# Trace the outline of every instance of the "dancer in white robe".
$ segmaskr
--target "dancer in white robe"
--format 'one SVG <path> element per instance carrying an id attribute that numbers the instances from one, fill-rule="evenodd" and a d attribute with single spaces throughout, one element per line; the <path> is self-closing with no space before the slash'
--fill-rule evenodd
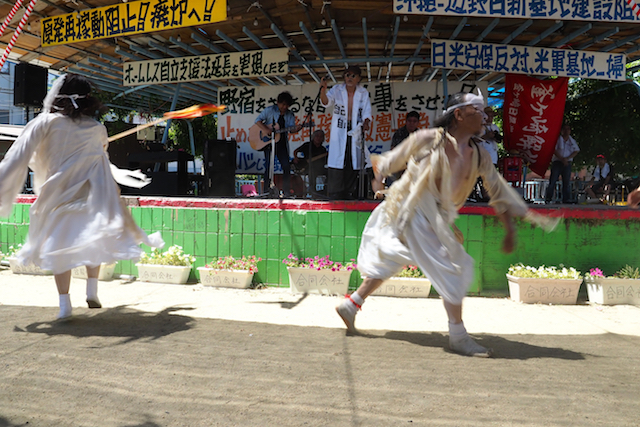
<path id="1" fill-rule="evenodd" d="M 407 264 L 417 264 L 443 299 L 449 322 L 450 350 L 466 355 L 489 357 L 492 351 L 477 344 L 467 333 L 462 320 L 462 301 L 473 279 L 473 260 L 465 251 L 461 243 L 462 236 L 453 223 L 478 177 L 482 177 L 491 199 L 490 204 L 506 228 L 503 250 L 511 253 L 515 244 L 515 233 L 511 217 L 520 216 L 549 230 L 554 228 L 558 220 L 540 216 L 528 210 L 526 203 L 497 172 L 487 151 L 479 147 L 473 138 L 482 132 L 484 117 L 484 101 L 481 95 L 459 93 L 452 96 L 445 114 L 435 123 L 438 128 L 422 130 L 413 133 L 393 150 L 372 159 L 377 183 L 381 186 L 382 177 L 407 169 L 401 178 L 390 187 L 386 200 L 374 210 L 364 229 L 358 256 L 358 268 L 365 279 L 357 291 L 345 299 L 336 309 L 350 331 L 355 332 L 355 316 L 364 299 Z"/>
<path id="2" fill-rule="evenodd" d="M 136 224 L 121 198 L 114 176 L 125 185 L 126 175 L 133 176 L 128 179 L 129 185 L 140 187 L 149 182 L 143 174 L 120 170 L 110 163 L 106 152 L 108 144 L 106 127 L 92 118 L 101 106 L 99 100 L 91 95 L 91 84 L 86 78 L 70 74 L 57 79 L 45 100 L 42 112 L 26 125 L 21 135 L 13 144 L 0 164 L 0 216 L 10 216 L 15 198 L 22 188 L 29 168 L 34 172 L 34 190 L 38 196 L 30 209 L 30 221 L 27 241 L 17 254 L 18 262 L 26 265 L 33 264 L 53 272 L 60 297 L 60 311 L 57 318 L 70 317 L 72 309 L 69 294 L 71 269 L 83 265 L 87 267 L 87 302 L 90 308 L 101 308 L 97 293 L 97 279 L 101 263 L 112 263 L 118 260 L 138 259 L 142 252 L 139 243 L 161 248 L 164 243 L 158 232 L 148 236 Z"/>

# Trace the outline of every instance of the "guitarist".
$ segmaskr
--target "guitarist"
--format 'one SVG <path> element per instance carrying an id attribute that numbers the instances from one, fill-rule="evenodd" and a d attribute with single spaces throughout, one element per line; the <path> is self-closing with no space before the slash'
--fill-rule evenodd
<path id="1" fill-rule="evenodd" d="M 293 98 L 291 94 L 285 91 L 279 94 L 275 105 L 270 106 L 266 108 L 260 113 L 255 122 L 261 129 L 264 135 L 270 135 L 274 127 L 278 129 L 293 127 L 296 133 L 302 128 L 302 125 L 296 125 L 294 114 L 288 109 L 293 103 Z M 282 167 L 283 171 L 282 189 L 284 197 L 290 197 L 290 180 L 291 168 L 289 158 L 288 135 L 286 132 L 280 134 L 280 139 L 275 145 L 275 153 Z M 270 188 L 272 176 L 270 176 L 271 150 L 271 144 L 267 144 L 262 150 L 265 155 L 265 162 L 266 168 L 264 176 L 265 188 Z"/>
<path id="2" fill-rule="evenodd" d="M 302 174 L 309 174 L 309 187 L 315 190 L 316 177 L 322 175 L 326 175 L 325 166 L 327 162 L 327 150 L 323 145 L 325 138 L 325 133 L 321 130 L 316 130 L 313 134 L 312 141 L 308 141 L 296 149 L 293 154 L 293 158 L 294 168 Z M 309 168 L 307 159 L 309 155 L 310 147 L 311 149 L 311 167 Z M 300 152 L 303 158 L 298 158 Z"/>

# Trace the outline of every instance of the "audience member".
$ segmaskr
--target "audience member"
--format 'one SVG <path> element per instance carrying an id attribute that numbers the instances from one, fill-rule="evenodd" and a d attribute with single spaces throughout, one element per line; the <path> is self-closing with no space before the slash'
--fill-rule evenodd
<path id="1" fill-rule="evenodd" d="M 551 173 L 548 186 L 546 191 L 545 198 L 546 204 L 551 203 L 554 195 L 556 183 L 561 175 L 562 177 L 562 203 L 570 203 L 571 199 L 571 172 L 572 162 L 575 156 L 579 153 L 580 149 L 574 138 L 570 136 L 571 130 L 570 124 L 563 124 L 560 135 L 556 144 L 554 155 L 552 159 L 551 169 Z"/>
<path id="2" fill-rule="evenodd" d="M 610 166 L 606 160 L 605 156 L 601 154 L 596 156 L 596 166 L 594 170 L 593 175 L 586 189 L 586 192 L 589 197 L 593 199 L 598 198 L 603 202 L 609 194 L 611 189 L 611 171 Z"/>

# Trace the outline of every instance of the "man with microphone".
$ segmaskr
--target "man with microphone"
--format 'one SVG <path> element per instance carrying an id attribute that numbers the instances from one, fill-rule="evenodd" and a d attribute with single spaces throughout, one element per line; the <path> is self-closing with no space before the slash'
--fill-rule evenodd
<path id="1" fill-rule="evenodd" d="M 361 72 L 360 67 L 351 65 L 343 73 L 344 83 L 338 84 L 327 90 L 327 81 L 324 77 L 320 84 L 320 100 L 324 108 L 334 106 L 329 144 L 327 196 L 333 200 L 349 200 L 358 198 L 358 174 L 361 168 L 366 167 L 362 162 L 362 157 L 368 158 L 368 151 L 364 143 L 364 132 L 368 131 L 372 117 L 371 112 L 371 106 L 368 90 L 359 85 Z M 356 129 L 361 126 L 360 136 L 352 141 L 351 131 Z M 361 151 L 363 146 L 365 150 L 365 157 Z"/>

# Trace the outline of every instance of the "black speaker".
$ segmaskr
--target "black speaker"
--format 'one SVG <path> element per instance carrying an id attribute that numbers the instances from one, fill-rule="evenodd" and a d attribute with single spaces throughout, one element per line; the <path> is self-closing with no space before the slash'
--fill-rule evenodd
<path id="1" fill-rule="evenodd" d="M 205 195 L 209 196 L 226 197 L 235 197 L 235 191 L 236 153 L 237 146 L 235 140 L 206 140 L 204 147 L 205 183 Z"/>
<path id="2" fill-rule="evenodd" d="M 29 63 L 22 62 L 15 65 L 14 86 L 14 105 L 24 107 L 28 106 L 37 107 L 42 107 L 47 91 L 48 76 L 48 72 L 47 68 L 40 67 Z"/>

